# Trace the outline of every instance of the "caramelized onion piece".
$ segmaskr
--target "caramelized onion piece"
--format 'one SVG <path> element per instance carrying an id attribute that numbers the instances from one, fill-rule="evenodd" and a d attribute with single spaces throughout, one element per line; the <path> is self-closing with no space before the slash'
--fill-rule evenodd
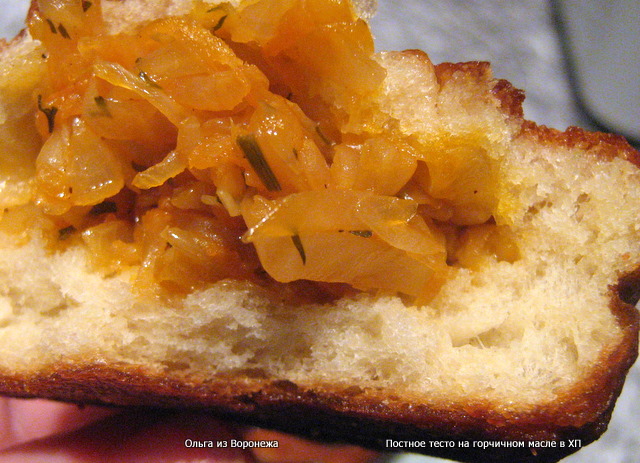
<path id="1" fill-rule="evenodd" d="M 386 73 L 374 56 L 373 41 L 367 23 L 355 15 L 348 2 L 320 0 L 265 0 L 211 5 L 196 1 L 192 13 L 143 23 L 133 30 L 113 35 L 104 27 L 99 0 L 41 0 L 29 23 L 32 35 L 44 45 L 37 66 L 38 93 L 33 99 L 35 122 L 17 116 L 2 125 L 0 134 L 23 126 L 43 140 L 15 167 L 0 165 L 0 189 L 0 204 L 20 207 L 6 215 L 20 218 L 33 209 L 31 197 L 41 212 L 31 226 L 49 230 L 56 246 L 64 246 L 71 238 L 88 246 L 98 267 L 109 273 L 133 269 L 140 293 L 185 292 L 225 278 L 247 279 L 268 286 L 301 280 L 317 282 L 287 285 L 289 289 L 316 283 L 320 294 L 329 283 L 345 283 L 358 290 L 400 293 L 423 303 L 433 296 L 456 266 L 473 270 L 491 258 L 512 263 L 519 255 L 509 230 L 492 224 L 501 181 L 482 132 L 451 136 L 443 133 L 424 140 L 407 135 L 378 104 Z"/>
<path id="2" fill-rule="evenodd" d="M 69 125 L 60 125 L 52 134 L 45 143 L 36 161 L 36 185 L 38 189 L 37 201 L 47 213 L 59 215 L 67 211 L 74 206 L 85 206 L 98 204 L 119 192 L 125 184 L 121 165 L 116 153 L 109 148 L 107 144 L 90 130 L 82 119 L 77 118 Z"/>

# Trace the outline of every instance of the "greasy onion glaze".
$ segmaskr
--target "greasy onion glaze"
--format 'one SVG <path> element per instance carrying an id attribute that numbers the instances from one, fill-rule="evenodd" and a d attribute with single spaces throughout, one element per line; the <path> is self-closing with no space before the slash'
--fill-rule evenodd
<path id="1" fill-rule="evenodd" d="M 375 102 L 386 73 L 374 58 L 373 42 L 367 23 L 356 16 L 347 0 L 251 0 L 237 6 L 199 2 L 189 15 L 157 19 L 126 33 L 108 34 L 98 0 L 41 0 L 29 23 L 30 33 L 45 47 L 46 73 L 34 96 L 36 124 L 43 143 L 36 161 L 31 203 L 21 206 L 23 215 L 38 213 L 31 222 L 47 232 L 53 248 L 81 241 L 89 248 L 96 267 L 108 274 L 134 269 L 136 287 L 142 291 L 186 292 L 222 279 L 245 279 L 293 293 L 339 296 L 351 290 L 396 292 L 423 303 L 433 296 L 456 266 L 474 267 L 483 252 L 508 261 L 518 257 L 507 230 L 491 222 L 496 205 L 495 170 L 485 152 L 467 140 L 456 140 L 445 147 L 428 146 L 402 132 Z"/>

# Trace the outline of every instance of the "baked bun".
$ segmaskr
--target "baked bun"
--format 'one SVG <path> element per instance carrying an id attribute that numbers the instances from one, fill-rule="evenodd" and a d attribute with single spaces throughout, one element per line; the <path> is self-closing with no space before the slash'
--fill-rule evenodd
<path id="1" fill-rule="evenodd" d="M 41 0 L 31 8 L 28 30 L 3 47 L 0 58 L 0 177 L 0 391 L 3 395 L 122 406 L 205 408 L 222 417 L 323 440 L 345 442 L 390 451 L 416 451 L 464 461 L 556 461 L 598 438 L 605 430 L 626 374 L 637 356 L 640 267 L 640 155 L 620 137 L 573 128 L 561 133 L 523 119 L 523 92 L 494 77 L 487 62 L 433 64 L 423 51 L 374 53 L 366 22 L 347 3 L 325 1 L 220 3 L 174 0 L 79 1 L 57 11 Z"/>

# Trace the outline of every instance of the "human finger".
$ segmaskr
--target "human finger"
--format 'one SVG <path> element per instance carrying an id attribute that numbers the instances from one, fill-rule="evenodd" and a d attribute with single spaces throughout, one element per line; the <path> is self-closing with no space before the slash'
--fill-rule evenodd
<path id="1" fill-rule="evenodd" d="M 261 463 L 306 463 L 310 462 L 319 463 L 369 463 L 379 458 L 379 454 L 373 451 L 354 446 L 342 445 L 329 445 L 317 443 L 285 434 L 257 428 L 251 428 L 245 432 L 243 438 L 247 441 L 258 441 L 277 442 L 277 447 L 253 448 L 254 457 Z"/>
<path id="2" fill-rule="evenodd" d="M 169 412 L 135 409 L 108 417 L 72 432 L 55 435 L 9 448 L 0 453 L 0 463 L 15 463 L 27 461 L 34 463 L 116 463 L 121 462 L 152 463 L 186 463 L 190 462 L 207 463 L 254 463 L 254 459 L 249 453 L 238 448 L 218 447 L 215 443 L 238 438 L 234 430 L 205 413 L 191 412 Z M 211 446 L 189 445 L 194 442 L 202 443 L 211 442 Z"/>
<path id="3" fill-rule="evenodd" d="M 116 413 L 115 409 L 92 406 L 82 407 L 75 405 L 39 399 L 20 399 L 0 398 L 0 450 L 12 446 L 29 441 L 43 438 L 50 435 L 71 431 L 112 414 Z"/>

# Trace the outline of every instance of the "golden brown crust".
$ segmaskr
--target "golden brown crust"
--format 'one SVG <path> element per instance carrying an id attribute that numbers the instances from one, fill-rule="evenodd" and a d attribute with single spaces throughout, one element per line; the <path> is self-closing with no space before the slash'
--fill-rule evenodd
<path id="1" fill-rule="evenodd" d="M 542 126 L 530 121 L 523 121 L 521 136 L 529 138 L 538 143 L 567 148 L 571 149 L 574 148 L 583 150 L 591 155 L 595 155 L 604 160 L 610 160 L 618 157 L 629 161 L 640 167 L 640 152 L 633 148 L 624 137 L 614 134 L 599 132 L 591 132 L 579 127 L 570 127 L 563 131 Z"/>
<path id="2" fill-rule="evenodd" d="M 592 132 L 579 127 L 570 127 L 563 131 L 551 128 L 523 119 L 524 114 L 522 105 L 525 98 L 525 91 L 516 88 L 508 81 L 501 79 L 493 79 L 490 63 L 474 61 L 457 63 L 442 63 L 435 66 L 435 70 L 438 82 L 442 85 L 452 79 L 457 74 L 464 74 L 465 78 L 473 80 L 479 83 L 489 83 L 492 95 L 497 98 L 500 103 L 500 108 L 506 116 L 516 120 L 521 126 L 521 136 L 545 145 L 580 149 L 600 157 L 605 160 L 610 160 L 617 157 L 627 160 L 640 167 L 640 152 L 630 145 L 628 141 L 620 135 L 600 132 Z M 416 50 L 411 50 L 407 53 L 417 54 Z"/>
<path id="3" fill-rule="evenodd" d="M 453 78 L 455 74 L 460 73 L 464 74 L 468 78 L 479 81 L 488 80 L 492 77 L 490 62 L 472 61 L 468 62 L 451 63 L 447 62 L 438 64 L 435 66 L 435 70 L 438 80 L 441 85 Z"/>
<path id="4" fill-rule="evenodd" d="M 8 41 L 0 37 L 0 55 L 6 51 L 7 51 L 13 47 L 19 42 L 23 40 L 27 37 L 28 33 L 26 29 L 22 29 L 15 37 Z"/>
<path id="5" fill-rule="evenodd" d="M 486 62 L 472 61 L 473 62 L 449 63 L 442 63 L 435 66 L 435 70 L 438 81 L 441 85 L 453 78 L 456 73 L 464 74 L 466 78 L 469 78 L 479 83 L 483 83 L 491 88 L 491 94 L 499 101 L 501 110 L 507 117 L 522 121 L 524 114 L 522 104 L 525 98 L 525 92 L 514 87 L 509 81 L 502 79 L 493 79 L 490 63 Z"/>
<path id="6" fill-rule="evenodd" d="M 496 98 L 500 101 L 503 112 L 513 118 L 522 119 L 524 115 L 522 104 L 525 98 L 525 92 L 513 86 L 508 80 L 500 79 L 495 82 L 492 92 Z"/>
<path id="7" fill-rule="evenodd" d="M 37 0 L 31 0 L 29 9 L 28 10 L 26 20 L 27 25 L 31 19 L 36 12 L 39 11 L 39 7 L 38 2 Z"/>

